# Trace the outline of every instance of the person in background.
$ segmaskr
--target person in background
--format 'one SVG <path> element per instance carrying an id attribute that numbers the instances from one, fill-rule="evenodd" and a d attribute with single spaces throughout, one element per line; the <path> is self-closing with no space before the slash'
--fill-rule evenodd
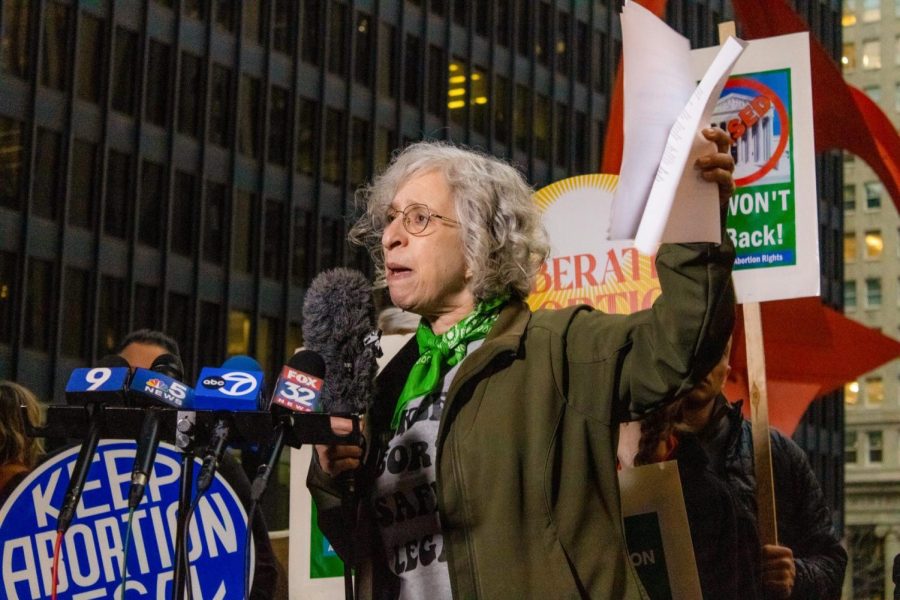
<path id="1" fill-rule="evenodd" d="M 619 504 L 615 456 L 618 421 L 639 417 L 671 401 L 698 382 L 723 351 L 735 314 L 730 278 L 733 250 L 726 235 L 721 244 L 662 245 L 655 259 L 663 293 L 651 309 L 630 316 L 608 315 L 583 305 L 531 312 L 525 301 L 550 248 L 530 188 L 516 168 L 497 158 L 441 142 L 421 142 L 408 146 L 362 194 L 366 209 L 351 237 L 367 245 L 395 307 L 423 316 L 414 337 L 378 375 L 373 404 L 366 417 L 369 453 L 350 445 L 317 446 L 307 483 L 315 499 L 320 527 L 340 555 L 357 567 L 360 598 L 640 598 L 640 585 L 626 552 Z M 720 209 L 733 191 L 730 139 L 721 129 L 704 131 L 717 150 L 697 160 L 696 175 L 717 187 Z M 358 520 L 346 517 L 340 474 L 360 467 L 355 476 L 361 506 Z M 345 432 L 350 424 L 333 419 L 335 431 Z"/>
<path id="2" fill-rule="evenodd" d="M 664 415 L 652 418 L 644 425 L 635 464 L 643 464 L 670 456 L 686 462 L 685 468 L 693 472 L 701 471 L 707 484 L 711 473 L 726 485 L 733 498 L 737 518 L 739 546 L 758 550 L 750 553 L 748 559 L 739 559 L 737 564 L 747 571 L 754 595 L 748 597 L 811 600 L 830 600 L 840 598 L 847 556 L 836 535 L 823 493 L 804 452 L 796 443 L 776 430 L 771 429 L 771 445 L 779 545 L 760 545 L 757 529 L 754 464 L 751 423 L 742 417 L 741 402 L 730 404 L 721 392 L 730 370 L 728 362 L 731 344 L 730 339 L 726 350 L 708 376 Z M 696 522 L 701 532 L 711 533 L 717 526 L 712 521 L 713 511 L 704 517 L 704 508 L 687 506 L 692 528 Z M 703 583 L 705 568 L 716 569 L 714 552 L 701 551 L 696 559 Z M 684 482 L 686 505 L 692 496 L 697 503 L 704 501 L 690 486 L 697 485 L 696 479 Z M 727 561 L 729 552 L 723 552 L 722 559 Z M 716 540 L 703 538 L 711 546 Z"/>
<path id="3" fill-rule="evenodd" d="M 10 381 L 0 381 L 0 506 L 4 503 L 14 489 L 36 465 L 44 451 L 41 439 L 31 438 L 26 434 L 26 425 L 20 408 L 24 406 L 28 421 L 33 426 L 38 426 L 42 421 L 43 407 L 35 395 L 25 387 Z"/>
<path id="4" fill-rule="evenodd" d="M 252 533 L 255 546 L 255 557 L 256 563 L 250 600 L 269 600 L 275 597 L 279 580 L 284 578 L 280 575 L 280 566 L 275 558 L 266 524 L 261 511 L 257 511 L 252 526 Z M 146 329 L 132 331 L 122 339 L 115 351 L 128 362 L 131 367 L 149 369 L 155 359 L 163 354 L 168 353 L 180 358 L 179 346 L 174 339 L 162 332 Z M 218 472 L 229 484 L 243 503 L 245 510 L 249 509 L 251 493 L 251 484 L 239 462 L 227 451 L 219 465 Z"/>

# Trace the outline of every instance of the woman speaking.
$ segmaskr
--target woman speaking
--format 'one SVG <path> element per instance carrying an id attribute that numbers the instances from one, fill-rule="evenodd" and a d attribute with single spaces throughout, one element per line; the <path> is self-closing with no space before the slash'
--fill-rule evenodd
<path id="1" fill-rule="evenodd" d="M 373 183 L 360 192 L 366 210 L 350 235 L 367 246 L 395 306 L 422 316 L 416 335 L 379 374 L 374 404 L 366 418 L 367 449 L 350 446 L 317 446 L 308 482 L 318 508 L 319 525 L 340 555 L 356 567 L 359 598 L 639 598 L 642 593 L 625 548 L 616 477 L 617 423 L 639 417 L 690 390 L 721 356 L 732 325 L 734 310 L 730 279 L 733 251 L 728 242 L 661 246 L 655 260 L 663 293 L 651 309 L 627 316 L 612 316 L 581 305 L 554 311 L 530 311 L 525 301 L 549 247 L 531 191 L 519 172 L 501 160 L 444 143 L 422 142 L 407 147 Z M 717 129 L 703 132 L 719 149 L 697 161 L 698 175 L 718 187 L 722 206 L 733 190 L 728 135 Z M 340 507 L 340 473 L 354 469 L 361 500 L 358 516 L 348 520 Z"/>

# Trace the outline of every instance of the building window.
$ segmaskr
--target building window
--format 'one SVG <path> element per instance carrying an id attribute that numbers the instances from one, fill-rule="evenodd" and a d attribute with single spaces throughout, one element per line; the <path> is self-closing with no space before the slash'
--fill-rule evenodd
<path id="1" fill-rule="evenodd" d="M 199 314 L 198 333 L 198 363 L 201 365 L 220 364 L 222 359 L 220 344 L 222 340 L 221 308 L 219 304 L 212 302 L 201 302 Z"/>
<path id="2" fill-rule="evenodd" d="M 213 0 L 214 21 L 216 25 L 229 32 L 233 33 L 235 28 L 236 16 L 235 10 L 240 5 L 231 0 Z"/>
<path id="3" fill-rule="evenodd" d="M 447 64 L 445 51 L 438 46 L 430 45 L 428 55 L 426 105 L 428 111 L 440 117 L 444 116 L 447 104 L 454 100 L 445 96 L 445 75 L 449 72 L 449 83 L 451 88 L 457 89 L 459 80 L 454 79 L 453 65 Z M 462 75 L 462 82 L 466 79 Z"/>
<path id="4" fill-rule="evenodd" d="M 162 127 L 166 127 L 169 111 L 169 105 L 170 59 L 170 46 L 151 38 L 149 46 L 147 70 L 147 89 L 145 95 L 145 116 L 148 122 Z"/>
<path id="5" fill-rule="evenodd" d="M 161 325 L 160 319 L 162 304 L 159 299 L 160 294 L 157 288 L 151 285 L 135 284 L 134 303 L 135 308 L 133 325 L 134 329 L 146 328 L 151 329 L 158 329 Z"/>
<path id="6" fill-rule="evenodd" d="M 108 150 L 107 176 L 104 223 L 103 229 L 106 234 L 124 239 L 126 235 L 128 222 L 128 208 L 131 204 L 132 193 L 131 195 L 132 160 L 131 156 L 114 150 Z"/>
<path id="7" fill-rule="evenodd" d="M 282 337 L 280 320 L 274 317 L 261 316 L 259 320 L 259 325 L 257 329 L 256 344 L 256 355 L 264 372 L 269 373 L 274 372 L 280 365 L 275 362 L 280 362 L 281 356 L 281 352 L 279 348 L 279 341 Z"/>
<path id="8" fill-rule="evenodd" d="M 245 355 L 250 353 L 250 347 L 251 319 L 249 313 L 238 310 L 230 310 L 228 317 L 228 324 L 227 347 L 226 354 L 230 356 L 237 355 Z"/>
<path id="9" fill-rule="evenodd" d="M 349 181 L 351 188 L 356 188 L 365 183 L 368 173 L 368 159 L 371 152 L 370 145 L 369 122 L 354 116 L 351 123 L 350 154 L 350 162 Z"/>
<path id="10" fill-rule="evenodd" d="M 233 234 L 232 245 L 232 268 L 238 272 L 250 273 L 254 255 L 253 229 L 256 201 L 256 195 L 239 189 L 235 195 L 232 219 Z"/>
<path id="11" fill-rule="evenodd" d="M 867 431 L 868 451 L 868 464 L 881 464 L 883 460 L 883 431 Z"/>
<path id="12" fill-rule="evenodd" d="M 857 292 L 855 280 L 844 281 L 844 309 L 847 311 L 855 310 L 857 303 Z"/>
<path id="13" fill-rule="evenodd" d="M 0 57 L 4 71 L 20 78 L 24 78 L 28 75 L 29 63 L 29 50 L 28 37 L 30 30 L 31 0 L 3 0 L 2 5 L 2 38 L 0 42 Z"/>
<path id="14" fill-rule="evenodd" d="M 347 6 L 338 2 L 332 2 L 329 22 L 328 45 L 328 71 L 346 78 L 348 72 L 348 63 L 349 59 L 348 48 L 349 10 Z"/>
<path id="15" fill-rule="evenodd" d="M 529 115 L 529 88 L 520 84 L 516 84 L 515 90 L 513 114 L 514 130 L 514 145 L 516 149 L 525 152 L 529 150 L 529 143 L 528 136 L 531 126 Z"/>
<path id="16" fill-rule="evenodd" d="M 567 13 L 561 12 L 557 12 L 557 34 L 554 49 L 556 55 L 557 71 L 566 76 L 570 76 L 571 70 L 570 64 L 572 53 L 570 49 L 571 23 L 570 17 Z"/>
<path id="17" fill-rule="evenodd" d="M 321 233 L 320 253 L 321 267 L 323 270 L 333 268 L 339 266 L 341 258 L 341 250 L 344 238 L 343 224 L 342 219 L 326 217 L 321 217 Z"/>
<path id="18" fill-rule="evenodd" d="M 257 1 L 241 2 L 243 10 L 242 17 L 242 36 L 245 41 L 258 45 L 262 43 L 263 37 L 264 21 L 262 7 L 263 3 Z"/>
<path id="19" fill-rule="evenodd" d="M 844 261 L 846 263 L 851 263 L 855 262 L 857 254 L 857 246 L 855 233 L 844 233 L 843 247 Z"/>
<path id="20" fill-rule="evenodd" d="M 534 109 L 533 129 L 535 144 L 535 158 L 546 161 L 549 157 L 550 147 L 550 133 L 551 127 L 550 102 L 549 98 L 537 93 Z"/>
<path id="21" fill-rule="evenodd" d="M 197 196 L 197 178 L 194 174 L 176 171 L 174 183 L 174 192 L 172 200 L 171 229 L 171 248 L 174 253 L 185 256 L 191 256 L 193 252 L 195 235 L 195 208 L 199 200 Z"/>
<path id="22" fill-rule="evenodd" d="M 380 172 L 386 167 L 390 160 L 393 151 L 396 146 L 396 133 L 388 128 L 382 127 L 378 127 L 375 132 L 374 151 L 374 166 L 375 172 Z"/>
<path id="23" fill-rule="evenodd" d="M 193 342 L 192 338 L 193 328 L 193 317 L 190 296 L 173 292 L 169 292 L 167 298 L 166 325 L 166 332 L 177 341 L 182 352 L 182 357 L 186 370 L 190 371 L 193 354 Z"/>
<path id="24" fill-rule="evenodd" d="M 345 137 L 345 115 L 343 111 L 331 108 L 327 108 L 325 112 L 324 135 L 325 140 L 324 147 L 322 171 L 322 177 L 324 181 L 335 184 L 340 184 L 343 175 L 346 144 Z"/>
<path id="25" fill-rule="evenodd" d="M 273 26 L 272 45 L 274 50 L 288 54 L 292 53 L 292 42 L 295 38 L 293 34 L 294 12 L 296 5 L 295 0 L 275 0 L 274 7 L 274 22 Z"/>
<path id="26" fill-rule="evenodd" d="M 101 88 L 103 57 L 106 42 L 105 35 L 105 25 L 102 20 L 92 15 L 82 12 L 79 37 L 79 45 L 77 53 L 77 82 L 76 89 L 78 97 L 84 100 L 95 103 L 99 101 Z"/>
<path id="27" fill-rule="evenodd" d="M 488 105 L 490 94 L 490 79 L 486 69 L 477 65 L 473 67 L 470 86 L 470 91 L 472 118 L 472 126 L 475 131 L 483 135 L 487 135 L 489 131 L 489 126 L 490 108 Z"/>
<path id="28" fill-rule="evenodd" d="M 493 96 L 494 135 L 498 142 L 505 144 L 509 144 L 510 140 L 511 116 L 509 112 L 510 90 L 510 82 L 506 77 L 498 76 L 495 84 Z"/>
<path id="29" fill-rule="evenodd" d="M 858 440 L 857 433 L 853 431 L 847 431 L 845 434 L 845 440 L 844 459 L 846 464 L 854 464 L 857 462 L 858 446 Z"/>
<path id="30" fill-rule="evenodd" d="M 22 136 L 22 123 L 6 117 L 0 116 L 0 155 L 4 156 L 0 164 L 0 206 L 18 210 L 21 204 L 21 192 L 23 159 Z"/>
<path id="31" fill-rule="evenodd" d="M 303 4 L 302 15 L 301 56 L 303 61 L 318 65 L 321 58 L 320 25 L 322 9 L 321 0 L 305 0 Z"/>
<path id="32" fill-rule="evenodd" d="M 843 204 L 845 212 L 853 212 L 856 208 L 856 189 L 855 185 L 845 185 L 843 188 Z"/>
<path id="33" fill-rule="evenodd" d="M 880 231 L 874 230 L 865 232 L 865 259 L 876 259 L 880 258 L 883 252 L 884 245 L 882 236 Z"/>
<path id="34" fill-rule="evenodd" d="M 167 204 L 165 167 L 159 164 L 143 161 L 141 171 L 141 185 L 139 205 L 138 232 L 138 241 L 151 247 L 158 248 L 161 240 L 161 232 L 165 227 L 165 222 L 162 218 L 162 210 Z"/>
<path id="35" fill-rule="evenodd" d="M 406 51 L 404 63 L 404 84 L 403 97 L 405 102 L 413 105 L 417 105 L 419 101 L 419 95 L 422 85 L 420 69 L 421 59 L 421 44 L 420 39 L 407 33 L 406 40 Z"/>
<path id="36" fill-rule="evenodd" d="M 305 287 L 309 284 L 309 266 L 310 246 L 313 239 L 313 219 L 311 211 L 295 208 L 293 214 L 293 244 L 292 253 L 291 280 L 294 285 Z"/>
<path id="37" fill-rule="evenodd" d="M 395 97 L 397 78 L 397 35 L 395 27 L 383 22 L 379 24 L 378 47 L 378 87 L 379 95 L 391 98 Z"/>
<path id="38" fill-rule="evenodd" d="M 213 63 L 212 70 L 209 127 L 208 136 L 209 142 L 222 146 L 228 146 L 230 138 L 230 117 L 232 109 L 231 70 L 226 67 Z"/>
<path id="39" fill-rule="evenodd" d="M 180 63 L 180 83 L 178 107 L 178 132 L 197 138 L 202 120 L 201 109 L 203 104 L 202 83 L 202 59 L 187 52 L 182 52 Z"/>
<path id="40" fill-rule="evenodd" d="M 57 207 L 61 204 L 60 197 L 61 142 L 61 134 L 42 128 L 38 128 L 36 142 L 32 207 L 35 215 L 42 217 L 55 220 L 57 215 Z"/>
<path id="41" fill-rule="evenodd" d="M 881 45 L 880 40 L 865 40 L 862 43 L 861 59 L 863 70 L 873 70 L 881 68 Z"/>
<path id="42" fill-rule="evenodd" d="M 316 115 L 318 108 L 318 102 L 301 97 L 297 99 L 298 109 L 298 117 L 296 149 L 296 172 L 307 175 L 313 175 L 315 171 L 317 139 L 316 128 Z"/>
<path id="43" fill-rule="evenodd" d="M 871 377 L 866 379 L 865 384 L 865 398 L 867 406 L 880 407 L 884 405 L 884 385 L 882 377 Z"/>
<path id="44" fill-rule="evenodd" d="M 223 184 L 207 181 L 206 186 L 206 200 L 204 208 L 203 247 L 202 259 L 217 265 L 222 265 L 225 255 L 226 243 L 225 214 L 228 196 L 228 188 Z"/>
<path id="45" fill-rule="evenodd" d="M 68 223 L 72 225 L 92 229 L 97 191 L 97 145 L 80 139 L 74 139 L 73 144 L 73 150 L 71 154 L 71 178 L 69 196 Z"/>
<path id="46" fill-rule="evenodd" d="M 882 284 L 880 278 L 868 278 L 865 280 L 866 288 L 866 308 L 877 308 L 881 306 L 882 302 Z"/>
<path id="47" fill-rule="evenodd" d="M 373 20 L 371 16 L 364 13 L 357 13 L 356 18 L 356 25 L 354 34 L 355 38 L 355 46 L 354 77 L 356 82 L 366 87 L 371 87 L 372 81 L 372 71 L 371 67 L 373 44 Z"/>
<path id="48" fill-rule="evenodd" d="M 262 261 L 263 276 L 273 279 L 280 280 L 283 274 L 283 260 L 284 252 L 283 248 L 284 204 L 279 200 L 267 199 L 265 203 Z"/>
<path id="49" fill-rule="evenodd" d="M 61 341 L 60 351 L 61 355 L 66 357 L 87 359 L 89 354 L 88 339 L 88 329 L 84 324 L 91 321 L 89 275 L 87 271 L 67 266 L 65 270 L 64 293 L 64 299 L 66 307 L 62 312 Z"/>
<path id="50" fill-rule="evenodd" d="M 536 32 L 536 38 L 534 48 L 535 55 L 539 63 L 545 65 L 549 65 L 550 57 L 553 52 L 552 19 L 551 6 L 546 2 L 541 2 L 537 4 L 538 17 L 535 24 Z"/>
<path id="51" fill-rule="evenodd" d="M 68 80 L 69 49 L 68 44 L 69 7 L 56 2 L 48 2 L 45 7 L 44 16 L 40 78 L 40 83 L 45 86 L 59 90 L 64 90 Z"/>
<path id="52" fill-rule="evenodd" d="M 568 165 L 569 157 L 569 128 L 568 108 L 566 104 L 560 103 L 556 103 L 554 140 L 555 138 L 555 159 L 557 166 L 564 168 Z"/>
<path id="53" fill-rule="evenodd" d="M 878 103 L 881 101 L 881 89 L 880 85 L 868 85 L 863 88 L 863 91 L 873 102 Z"/>
<path id="54" fill-rule="evenodd" d="M 495 7 L 496 13 L 496 17 L 495 21 L 497 25 L 496 34 L 496 40 L 498 44 L 506 48 L 510 47 L 511 38 L 512 16 L 512 12 L 511 5 L 514 0 L 497 0 Z"/>
<path id="55" fill-rule="evenodd" d="M 599 92 L 603 92 L 609 90 L 609 84 L 610 72 L 616 68 L 616 65 L 609 66 L 607 61 L 608 55 L 608 36 L 603 32 L 594 29 L 592 47 L 593 60 L 596 70 L 594 74 L 594 89 Z"/>
<path id="56" fill-rule="evenodd" d="M 484 37 L 488 36 L 491 29 L 490 0 L 476 0 L 474 8 L 474 25 L 476 34 Z"/>
<path id="57" fill-rule="evenodd" d="M 867 210 L 876 210 L 881 208 L 881 197 L 883 193 L 883 185 L 879 182 L 866 182 L 864 186 L 866 197 L 866 206 Z"/>
<path id="58" fill-rule="evenodd" d="M 845 42 L 842 46 L 842 54 L 841 61 L 842 69 L 846 72 L 855 69 L 857 65 L 856 47 L 854 42 Z"/>
<path id="59" fill-rule="evenodd" d="M 270 89 L 270 95 L 268 160 L 273 163 L 284 166 L 288 160 L 288 115 L 289 93 L 287 89 L 272 85 Z"/>
<path id="60" fill-rule="evenodd" d="M 855 13 L 856 9 L 856 0 L 843 0 L 843 8 L 841 25 L 845 27 L 853 26 L 856 22 L 856 17 Z"/>
<path id="61" fill-rule="evenodd" d="M 576 111 L 574 117 L 575 141 L 574 139 L 575 148 L 574 157 L 575 161 L 574 167 L 577 173 L 587 173 L 591 170 L 588 164 L 590 157 L 590 150 L 589 146 L 590 136 L 587 125 L 587 117 L 586 113 L 580 111 Z"/>
<path id="62" fill-rule="evenodd" d="M 188 18 L 196 19 L 204 22 L 206 18 L 206 4 L 204 0 L 184 0 L 182 5 L 183 9 L 183 14 Z"/>
<path id="63" fill-rule="evenodd" d="M 53 262 L 28 257 L 28 277 L 26 289 L 24 336 L 23 342 L 25 347 L 36 350 L 45 351 L 50 350 L 51 314 L 52 296 L 54 288 L 53 283 Z"/>
<path id="64" fill-rule="evenodd" d="M 854 406 L 858 404 L 859 396 L 859 385 L 858 381 L 854 381 L 849 383 L 845 384 L 844 388 L 844 392 L 845 404 L 849 405 Z"/>
<path id="65" fill-rule="evenodd" d="M 0 251 L 0 343 L 8 343 L 11 341 L 14 328 L 13 323 L 13 313 L 12 308 L 15 295 L 15 285 L 17 256 L 10 252 Z"/>
<path id="66" fill-rule="evenodd" d="M 451 121 L 462 127 L 466 124 L 468 105 L 467 99 L 468 95 L 468 66 L 464 59 L 455 55 L 450 62 L 449 67 L 449 74 L 447 94 L 447 106 Z"/>
<path id="67" fill-rule="evenodd" d="M 517 53 L 526 57 L 531 50 L 531 43 L 529 37 L 530 9 L 532 2 L 529 0 L 516 0 L 517 44 L 516 42 Z"/>
<path id="68" fill-rule="evenodd" d="M 453 22 L 457 25 L 464 27 L 466 26 L 468 19 L 469 8 L 467 0 L 454 0 L 453 5 Z"/>
<path id="69" fill-rule="evenodd" d="M 879 21 L 881 18 L 881 0 L 862 0 L 862 7 L 863 11 L 862 18 L 863 22 L 870 22 Z"/>
<path id="70" fill-rule="evenodd" d="M 98 316 L 98 340 L 97 354 L 104 355 L 111 353 L 118 343 L 124 337 L 126 328 L 125 317 L 127 313 L 127 304 L 124 280 L 110 276 L 102 276 L 101 280 Z"/>
<path id="71" fill-rule="evenodd" d="M 242 75 L 241 80 L 239 103 L 238 126 L 238 150 L 243 154 L 254 159 L 258 158 L 259 150 L 258 146 L 259 132 L 260 102 L 260 83 L 259 79 L 246 75 Z"/>
<path id="72" fill-rule="evenodd" d="M 589 28 L 587 24 L 578 20 L 576 23 L 576 38 L 575 42 L 576 46 L 575 50 L 576 62 L 575 68 L 576 72 L 576 78 L 579 83 L 588 84 L 590 69 L 590 56 L 591 48 L 589 32 Z"/>
<path id="73" fill-rule="evenodd" d="M 113 109 L 129 115 L 135 115 L 137 77 L 140 72 L 138 66 L 138 33 L 117 25 L 115 37 L 115 45 L 113 62 L 112 103 Z"/>

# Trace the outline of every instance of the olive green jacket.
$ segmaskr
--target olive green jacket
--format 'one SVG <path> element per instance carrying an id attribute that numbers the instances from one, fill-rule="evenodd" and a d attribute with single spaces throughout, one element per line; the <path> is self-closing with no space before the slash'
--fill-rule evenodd
<path id="1" fill-rule="evenodd" d="M 734 299 L 730 279 L 733 251 L 727 241 L 721 246 L 706 244 L 661 246 L 656 261 L 663 294 L 649 310 L 629 315 L 608 315 L 585 306 L 532 313 L 525 304 L 515 301 L 506 306 L 482 346 L 464 359 L 445 399 L 437 441 L 438 504 L 454 598 L 641 598 L 643 593 L 625 548 L 617 479 L 616 456 L 618 422 L 636 418 L 692 388 L 720 358 L 733 325 Z M 368 424 L 371 447 L 358 479 L 363 495 L 358 526 L 350 531 L 337 506 L 339 502 L 333 482 L 314 464 L 307 482 L 319 507 L 319 524 L 338 552 L 360 566 L 360 597 L 396 598 L 397 581 L 389 571 L 365 499 L 366 480 L 388 438 L 391 413 L 417 351 L 414 340 L 382 372 Z"/>

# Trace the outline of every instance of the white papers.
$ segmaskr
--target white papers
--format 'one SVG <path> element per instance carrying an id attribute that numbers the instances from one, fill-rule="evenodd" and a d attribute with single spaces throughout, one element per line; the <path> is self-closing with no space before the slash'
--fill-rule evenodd
<path id="1" fill-rule="evenodd" d="M 703 137 L 700 130 L 708 125 L 716 102 L 733 67 L 746 43 L 729 37 L 698 86 L 690 73 L 690 50 L 688 42 L 649 11 L 634 2 L 626 2 L 622 15 L 625 74 L 624 122 L 625 142 L 621 173 L 622 185 L 618 186 L 614 202 L 610 238 L 635 238 L 635 246 L 641 253 L 652 254 L 660 242 L 721 242 L 717 186 L 701 179 L 692 165 L 697 157 L 715 151 L 714 145 Z"/>
<path id="2" fill-rule="evenodd" d="M 617 187 L 614 196 L 610 229 L 610 239 L 632 239 L 637 231 L 655 175 L 655 171 L 664 150 L 669 132 L 676 120 L 679 110 L 687 103 L 695 87 L 690 60 L 690 42 L 641 5 L 634 2 L 626 2 L 621 17 L 623 43 L 624 83 L 623 125 L 624 131 L 623 158 L 619 176 L 623 184 Z"/>

